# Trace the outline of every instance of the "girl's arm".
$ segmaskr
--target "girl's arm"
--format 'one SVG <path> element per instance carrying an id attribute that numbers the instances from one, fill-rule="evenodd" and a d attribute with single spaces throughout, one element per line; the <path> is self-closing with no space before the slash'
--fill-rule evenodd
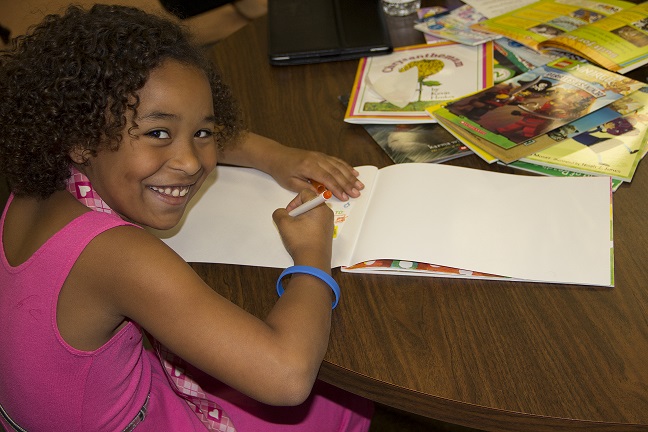
<path id="1" fill-rule="evenodd" d="M 205 372 L 259 401 L 276 405 L 293 405 L 301 403 L 309 395 L 328 344 L 333 296 L 330 288 L 319 279 L 309 275 L 298 274 L 284 282 L 285 292 L 264 320 L 252 316 L 214 291 L 177 255 L 161 241 L 143 230 L 132 227 L 120 227 L 103 232 L 88 245 L 75 265 L 69 282 L 82 281 L 74 288 L 84 290 L 75 294 L 75 298 L 91 297 L 101 305 L 100 317 L 125 317 L 138 323 L 172 351 Z M 298 217 L 289 217 L 286 209 L 279 209 L 272 215 L 296 264 L 313 266 L 330 273 L 333 214 L 327 206 L 320 206 Z M 253 296 L 261 290 L 275 290 L 274 283 L 263 286 L 244 287 L 248 295 Z M 294 202 L 298 204 L 316 195 L 308 190 L 301 193 Z"/>
<path id="2" fill-rule="evenodd" d="M 256 168 L 270 175 L 282 186 L 293 191 L 299 191 L 305 188 L 315 189 L 307 181 L 311 179 L 323 184 L 339 199 L 346 200 L 350 197 L 358 197 L 364 186 L 357 178 L 358 172 L 345 162 L 340 159 L 318 152 L 288 147 L 268 138 L 252 133 L 247 133 L 239 143 L 226 150 L 219 159 L 219 163 Z"/>

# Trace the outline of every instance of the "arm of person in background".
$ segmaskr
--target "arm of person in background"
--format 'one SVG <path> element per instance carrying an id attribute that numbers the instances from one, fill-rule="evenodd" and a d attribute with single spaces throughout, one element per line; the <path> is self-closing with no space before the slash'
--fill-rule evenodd
<path id="1" fill-rule="evenodd" d="M 314 180 L 324 185 L 339 199 L 345 201 L 350 197 L 354 198 L 359 196 L 364 186 L 357 178 L 358 172 L 352 167 L 341 159 L 318 152 L 288 147 L 266 137 L 252 133 L 247 133 L 240 142 L 224 151 L 219 158 L 219 163 L 255 168 L 272 176 L 282 187 L 296 192 L 306 188 L 315 189 L 308 180 Z"/>

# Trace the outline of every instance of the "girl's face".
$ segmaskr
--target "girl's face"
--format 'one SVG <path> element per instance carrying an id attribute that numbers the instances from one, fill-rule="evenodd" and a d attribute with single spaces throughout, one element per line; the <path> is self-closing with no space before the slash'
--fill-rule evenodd
<path id="1" fill-rule="evenodd" d="M 214 135 L 215 123 L 211 91 L 207 77 L 200 69 L 168 59 L 159 67 L 152 71 L 147 82 L 139 93 L 140 102 L 135 119 L 131 110 L 127 114 L 129 124 L 135 121 L 137 128 L 126 128 L 122 134 L 123 138 L 118 151 L 104 150 L 89 159 L 89 165 L 81 167 L 102 199 L 116 212 L 126 220 L 158 229 L 170 229 L 179 222 L 189 201 L 196 193 L 208 175 L 216 167 L 218 150 Z"/>

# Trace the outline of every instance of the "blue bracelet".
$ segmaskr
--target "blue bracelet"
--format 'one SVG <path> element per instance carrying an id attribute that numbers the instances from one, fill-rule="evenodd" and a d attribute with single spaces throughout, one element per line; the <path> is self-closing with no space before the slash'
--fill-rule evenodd
<path id="1" fill-rule="evenodd" d="M 333 310 L 337 306 L 340 295 L 340 288 L 336 281 L 327 273 L 320 269 L 309 266 L 292 266 L 287 268 L 282 272 L 277 281 L 277 292 L 280 297 L 283 294 L 284 290 L 282 283 L 282 279 L 287 275 L 298 273 L 308 274 L 317 277 L 326 283 L 333 291 L 335 295 L 335 300 L 332 306 Z"/>

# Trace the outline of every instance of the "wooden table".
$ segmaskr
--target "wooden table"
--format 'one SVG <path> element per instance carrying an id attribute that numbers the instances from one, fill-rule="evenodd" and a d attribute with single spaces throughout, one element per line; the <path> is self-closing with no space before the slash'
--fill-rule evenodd
<path id="1" fill-rule="evenodd" d="M 337 386 L 396 408 L 455 424 L 491 431 L 648 431 L 648 230 L 645 225 L 648 214 L 648 167 L 640 167 L 632 183 L 623 185 L 614 195 L 615 289 L 548 284 L 346 274 L 334 269 L 334 275 L 344 289 L 341 301 L 334 313 L 330 345 L 320 372 L 320 378 Z M 270 67 L 267 58 L 267 23 L 264 17 L 213 47 L 212 53 L 242 105 L 252 130 L 296 147 L 324 151 L 340 157 L 355 165 L 387 166 L 391 161 L 361 126 L 343 123 L 344 108 L 337 97 L 350 92 L 358 61 L 299 66 Z M 213 288 L 256 316 L 264 317 L 277 299 L 273 286 L 281 270 L 212 264 L 192 264 L 196 270 Z M 510 168 L 487 164 L 473 154 L 449 163 L 474 168 L 513 173 Z M 440 185 L 413 185 L 432 192 Z M 446 229 L 442 227 L 419 227 L 423 229 Z"/>

